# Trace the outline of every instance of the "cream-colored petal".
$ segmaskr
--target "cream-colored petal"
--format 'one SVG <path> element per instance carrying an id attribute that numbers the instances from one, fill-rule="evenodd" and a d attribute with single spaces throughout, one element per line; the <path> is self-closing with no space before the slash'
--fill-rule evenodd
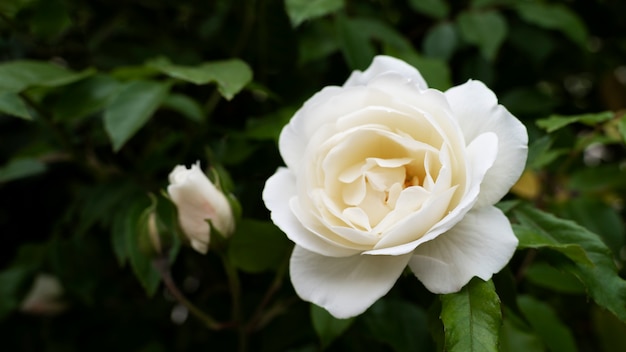
<path id="1" fill-rule="evenodd" d="M 472 277 L 476 276 L 486 281 L 490 279 L 493 274 L 498 272 L 508 263 L 515 251 L 518 241 L 512 230 L 510 222 L 500 210 L 491 206 L 471 210 L 455 227 L 431 241 L 422 244 L 416 248 L 409 265 L 412 271 L 425 286 L 433 293 L 450 293 L 459 291 Z"/>
<path id="2" fill-rule="evenodd" d="M 518 180 L 524 169 L 528 151 L 528 136 L 525 126 L 504 107 L 498 104 L 495 94 L 481 82 L 471 80 L 464 84 L 452 88 L 444 93 L 465 136 L 468 144 L 484 132 L 494 132 L 498 138 L 498 154 L 493 166 L 485 175 L 477 206 L 493 205 L 500 200 Z"/>
<path id="3" fill-rule="evenodd" d="M 467 188 L 459 204 L 446 215 L 443 219 L 433 226 L 419 239 L 392 247 L 383 248 L 366 251 L 365 253 L 375 255 L 397 255 L 407 253 L 412 251 L 418 246 L 437 237 L 441 234 L 447 231 L 462 220 L 465 215 L 475 204 L 481 187 L 480 185 L 487 171 L 492 166 L 498 149 L 493 147 L 495 142 L 497 146 L 497 137 L 492 133 L 484 133 L 478 137 L 468 146 L 467 163 L 469 172 Z M 406 232 L 414 231 L 414 227 L 412 221 L 406 221 L 399 224 L 391 231 Z M 479 150 L 483 151 L 482 154 L 475 152 Z"/>
<path id="4" fill-rule="evenodd" d="M 344 87 L 351 86 L 359 86 L 366 85 L 374 78 L 379 75 L 392 72 L 397 74 L 404 78 L 421 89 L 425 89 L 428 87 L 425 81 L 417 69 L 401 60 L 388 56 L 378 55 L 380 56 L 375 56 L 369 67 L 364 71 L 353 71 L 353 72 L 344 85 Z"/>
<path id="5" fill-rule="evenodd" d="M 291 240 L 297 244 L 317 253 L 330 256 L 344 256 L 353 254 L 357 251 L 343 247 L 326 239 L 323 235 L 317 234 L 305 227 L 301 220 L 297 218 L 292 209 L 292 204 L 297 203 L 295 178 L 291 171 L 285 168 L 279 168 L 275 174 L 266 181 L 262 196 L 266 206 L 270 211 L 272 220 L 287 236 Z"/>
<path id="6" fill-rule="evenodd" d="M 304 300 L 309 301 L 324 308 L 337 318 L 348 318 L 361 314 L 377 300 L 383 296 L 391 289 L 411 258 L 411 254 L 400 256 L 379 256 L 357 255 L 341 258 L 326 257 L 309 251 L 296 245 L 292 254 L 290 264 L 290 277 L 296 293 Z"/>

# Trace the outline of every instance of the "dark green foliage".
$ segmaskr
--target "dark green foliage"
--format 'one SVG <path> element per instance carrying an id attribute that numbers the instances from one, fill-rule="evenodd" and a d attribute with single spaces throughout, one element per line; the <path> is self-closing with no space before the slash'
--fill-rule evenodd
<path id="1" fill-rule="evenodd" d="M 619 1 L 409 0 L 405 1 L 273 0 L 158 1 L 0 0 L 0 301 L 0 351 L 321 351 L 621 351 L 626 343 L 626 211 L 626 65 L 626 5 Z M 288 266 L 292 243 L 271 222 L 260 196 L 265 180 L 282 164 L 276 145 L 280 130 L 306 99 L 327 85 L 342 85 L 353 69 L 364 70 L 378 53 L 396 56 L 417 67 L 431 87 L 443 90 L 471 79 L 483 80 L 497 95 L 500 102 L 526 124 L 531 139 L 526 176 L 500 205 L 510 217 L 520 243 L 515 257 L 492 282 L 475 278 L 459 292 L 436 297 L 410 275 L 401 276 L 391 292 L 358 317 L 342 321 L 298 298 L 290 284 Z M 179 227 L 176 209 L 164 193 L 173 166 L 198 162 L 239 202 L 238 226 L 232 237 L 212 237 L 208 255 L 191 250 Z M 63 312 L 27 311 L 21 304 L 41 273 L 56 277 L 63 287 Z"/>

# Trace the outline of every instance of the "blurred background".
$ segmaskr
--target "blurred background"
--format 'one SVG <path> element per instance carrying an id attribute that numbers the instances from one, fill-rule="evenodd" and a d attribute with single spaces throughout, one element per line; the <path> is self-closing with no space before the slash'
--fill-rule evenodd
<path id="1" fill-rule="evenodd" d="M 499 101 L 528 126 L 531 148 L 527 172 L 509 199 L 520 199 L 575 221 L 601 237 L 624 275 L 624 222 L 626 110 L 626 2 L 615 0 L 524 1 L 503 0 L 360 0 L 161 0 L 0 0 L 0 351 L 156 351 L 235 350 L 244 333 L 251 351 L 381 350 L 437 350 L 437 300 L 411 274 L 400 279 L 390 294 L 361 316 L 348 322 L 334 321 L 297 298 L 284 271 L 292 245 L 271 223 L 260 196 L 264 181 L 282 164 L 276 143 L 280 129 L 307 98 L 327 85 L 342 85 L 352 70 L 366 68 L 375 54 L 394 55 L 417 67 L 431 87 L 443 90 L 471 79 L 481 80 L 497 94 Z M 626 325 L 591 302 L 578 282 L 549 266 L 550 255 L 520 250 L 507 269 L 493 278 L 504 305 L 523 296 L 520 322 L 504 323 L 500 349 L 507 351 L 621 351 L 626 345 Z M 209 330 L 165 289 L 150 262 L 157 252 L 139 234 L 148 208 L 160 216 L 174 280 L 189 299 L 221 321 L 229 321 L 231 299 L 227 277 L 218 254 L 197 254 L 178 236 L 172 207 L 162 194 L 174 165 L 197 162 L 212 167 L 242 206 L 242 221 L 226 254 L 239 271 L 243 314 L 249 322 L 246 329 Z M 118 116 L 136 116 L 128 126 L 120 126 Z M 28 301 L 35 283 L 45 294 Z M 179 67 L 198 69 L 186 75 Z M 208 74 L 194 82 L 196 72 Z M 264 296 L 269 303 L 258 310 Z"/>

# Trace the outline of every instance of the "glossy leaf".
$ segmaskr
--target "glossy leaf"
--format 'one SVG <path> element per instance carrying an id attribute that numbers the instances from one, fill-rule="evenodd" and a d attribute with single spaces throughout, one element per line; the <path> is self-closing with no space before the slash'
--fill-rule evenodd
<path id="1" fill-rule="evenodd" d="M 168 76 L 198 85 L 202 85 L 212 83 L 217 83 L 219 93 L 226 99 L 230 100 L 246 86 L 252 79 L 252 70 L 245 62 L 238 59 L 232 59 L 228 60 L 206 62 L 196 66 L 187 66 L 177 65 L 170 63 L 166 60 L 159 60 L 149 63 L 148 66 L 154 68 Z"/>
<path id="2" fill-rule="evenodd" d="M 494 60 L 502 43 L 506 37 L 508 30 L 508 26 L 506 20 L 500 13 L 493 11 L 488 11 L 484 12 L 462 12 L 458 17 L 457 22 L 459 27 L 459 31 L 466 41 L 479 47 L 482 56 L 489 60 Z"/>
<path id="3" fill-rule="evenodd" d="M 354 318 L 344 319 L 338 319 L 333 316 L 324 309 L 311 303 L 310 308 L 311 319 L 313 327 L 320 341 L 322 349 L 327 348 L 333 341 L 339 337 L 351 326 L 354 321 Z"/>
<path id="4" fill-rule="evenodd" d="M 499 333 L 502 317 L 499 299 L 492 281 L 483 281 L 475 277 L 459 292 L 440 296 L 442 304 L 441 319 L 444 325 L 445 333 L 445 350 L 452 352 L 461 351 L 465 352 L 478 351 L 497 351 Z"/>
<path id="5" fill-rule="evenodd" d="M 529 207 L 521 207 L 513 211 L 516 217 L 523 225 L 534 230 L 538 234 L 548 236 L 562 243 L 575 243 L 583 248 L 593 264 L 592 266 L 585 263 L 563 260 L 558 263 L 558 267 L 569 271 L 579 279 L 586 287 L 589 295 L 600 305 L 609 310 L 623 321 L 626 321 L 626 281 L 619 276 L 611 252 L 598 236 L 572 221 L 560 219 L 543 211 Z"/>
<path id="6" fill-rule="evenodd" d="M 104 121 L 105 129 L 112 142 L 113 150 L 117 152 L 149 119 L 161 104 L 169 89 L 169 85 L 163 83 L 152 81 L 133 81 L 124 85 L 112 99 L 105 111 L 104 116 Z"/>
<path id="7" fill-rule="evenodd" d="M 593 126 L 599 123 L 607 121 L 613 118 L 614 114 L 613 112 L 608 111 L 606 112 L 596 113 L 571 116 L 553 115 L 546 119 L 537 120 L 537 125 L 545 130 L 549 133 L 551 133 L 573 123 L 579 122 L 588 125 Z"/>
<path id="8" fill-rule="evenodd" d="M 36 175 L 42 173 L 46 170 L 46 165 L 40 161 L 36 159 L 30 158 L 17 158 L 12 160 L 7 164 L 0 168 L 0 183 L 7 182 L 19 179 Z"/>
<path id="9" fill-rule="evenodd" d="M 570 151 L 570 150 L 566 148 L 552 149 L 553 141 L 552 136 L 546 135 L 531 143 L 529 147 L 527 163 L 527 168 L 535 170 L 540 170 L 558 159 L 559 156 L 567 155 Z"/>
<path id="10" fill-rule="evenodd" d="M 52 63 L 48 62 L 28 60 L 18 60 L 0 64 L 0 91 L 5 91 L 17 93 L 34 86 L 55 87 L 65 85 L 77 81 L 94 73 L 94 70 L 89 69 L 79 72 L 74 72 Z"/>
<path id="11" fill-rule="evenodd" d="M 292 24 L 295 28 L 303 22 L 307 20 L 319 17 L 336 12 L 344 7 L 344 0 L 285 0 L 285 6 Z"/>
<path id="12" fill-rule="evenodd" d="M 523 314 L 535 332 L 543 341 L 550 351 L 557 352 L 576 352 L 577 350 L 573 334 L 557 315 L 551 306 L 532 297 L 527 295 L 522 295 L 518 297 L 518 304 Z"/>
<path id="13" fill-rule="evenodd" d="M 558 292 L 569 294 L 585 294 L 585 288 L 577 278 L 569 272 L 562 269 L 558 269 L 544 262 L 535 262 L 527 269 L 525 274 L 528 281 L 536 285 Z"/>
<path id="14" fill-rule="evenodd" d="M 604 201 L 590 196 L 583 195 L 567 201 L 561 207 L 561 214 L 565 217 L 574 220 L 581 225 L 600 236 L 603 241 L 612 251 L 617 258 L 626 241 L 626 231 L 625 226 L 619 214 L 619 211 Z"/>
<path id="15" fill-rule="evenodd" d="M 528 219 L 524 217 L 520 219 L 521 225 L 515 224 L 513 226 L 514 232 L 519 241 L 518 248 L 522 249 L 533 248 L 548 248 L 560 252 L 564 254 L 574 261 L 588 265 L 593 265 L 590 259 L 582 246 L 578 244 L 573 236 L 565 236 L 565 238 L 555 237 L 551 231 L 539 228 L 532 223 L 532 219 Z"/>

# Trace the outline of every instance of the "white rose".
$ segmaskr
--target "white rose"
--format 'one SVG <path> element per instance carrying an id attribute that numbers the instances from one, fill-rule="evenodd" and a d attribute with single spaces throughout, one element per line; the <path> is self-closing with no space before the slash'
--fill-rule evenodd
<path id="1" fill-rule="evenodd" d="M 479 81 L 471 81 L 443 92 L 428 87 L 418 71 L 403 61 L 391 57 L 377 56 L 367 70 L 354 72 L 342 87 L 327 87 L 310 98 L 283 129 L 279 141 L 279 149 L 287 167 L 278 169 L 266 182 L 263 198 L 273 221 L 296 245 L 291 257 L 290 274 L 294 288 L 300 297 L 325 308 L 336 317 L 345 318 L 360 314 L 390 290 L 407 265 L 421 282 L 433 293 L 449 293 L 458 291 L 474 276 L 487 280 L 506 265 L 515 251 L 517 240 L 505 215 L 493 205 L 501 199 L 521 175 L 526 161 L 528 136 L 525 127 L 498 102 L 495 94 Z"/>
<path id="2" fill-rule="evenodd" d="M 210 220 L 213 227 L 226 237 L 234 231 L 235 224 L 232 209 L 226 197 L 207 177 L 201 170 L 198 162 L 188 169 L 182 165 L 177 165 L 169 175 L 170 184 L 167 189 L 168 193 L 178 210 L 178 218 L 182 229 L 189 239 L 193 248 L 203 254 L 207 252 L 210 240 L 211 227 L 206 220 Z"/>

